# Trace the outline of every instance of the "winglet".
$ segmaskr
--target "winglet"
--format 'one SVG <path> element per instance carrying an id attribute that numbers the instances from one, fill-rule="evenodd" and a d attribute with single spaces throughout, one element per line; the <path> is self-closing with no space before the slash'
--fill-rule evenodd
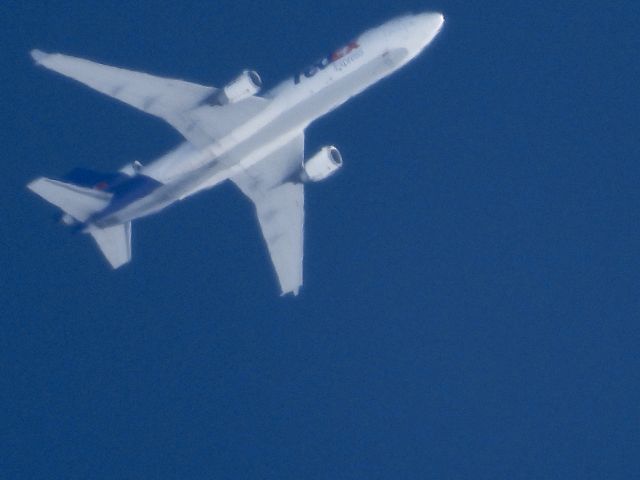
<path id="1" fill-rule="evenodd" d="M 47 53 L 37 49 L 33 49 L 30 53 L 31 56 L 36 63 L 36 64 L 40 65 L 44 59 L 50 54 L 47 54 Z"/>

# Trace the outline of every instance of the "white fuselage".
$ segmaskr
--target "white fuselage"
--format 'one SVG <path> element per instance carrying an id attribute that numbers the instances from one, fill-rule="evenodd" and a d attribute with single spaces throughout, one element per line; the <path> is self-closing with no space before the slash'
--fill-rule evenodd
<path id="1" fill-rule="evenodd" d="M 98 219 L 96 223 L 100 227 L 127 222 L 156 212 L 176 201 L 212 187 L 261 161 L 302 133 L 310 123 L 341 105 L 347 100 L 396 70 L 412 59 L 426 47 L 437 34 L 443 23 L 442 15 L 429 13 L 401 17 L 367 31 L 352 42 L 294 77 L 283 82 L 264 95 L 268 100 L 264 109 L 247 121 L 205 148 L 199 149 L 187 142 L 136 172 L 163 184 L 149 194 L 141 197 Z"/>

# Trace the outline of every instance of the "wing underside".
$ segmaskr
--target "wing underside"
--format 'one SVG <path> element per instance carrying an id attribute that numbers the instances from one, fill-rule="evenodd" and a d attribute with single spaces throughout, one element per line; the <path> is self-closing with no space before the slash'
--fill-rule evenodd
<path id="1" fill-rule="evenodd" d="M 260 112 L 269 103 L 266 99 L 254 96 L 238 102 L 222 106 L 208 104 L 207 100 L 216 94 L 218 89 L 181 80 L 161 77 L 102 64 L 83 59 L 57 53 L 51 54 L 34 49 L 31 54 L 37 64 L 82 83 L 99 92 L 123 102 L 140 110 L 163 119 L 177 130 L 192 144 L 201 148 L 209 145 Z"/>
<path id="2" fill-rule="evenodd" d="M 294 177 L 300 168 L 304 153 L 304 137 L 301 133 L 293 141 L 252 167 L 232 178 L 233 182 L 253 201 L 264 238 L 280 283 L 282 294 L 292 293 L 296 296 L 303 281 L 303 241 L 304 219 L 304 186 Z"/>

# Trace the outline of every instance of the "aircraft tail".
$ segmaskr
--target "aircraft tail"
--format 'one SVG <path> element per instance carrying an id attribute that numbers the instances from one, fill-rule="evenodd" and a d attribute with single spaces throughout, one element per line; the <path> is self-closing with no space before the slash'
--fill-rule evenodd
<path id="1" fill-rule="evenodd" d="M 105 228 L 89 227 L 88 232 L 94 239 L 97 245 L 111 266 L 116 269 L 127 263 L 131 260 L 131 222 L 126 223 Z"/>
<path id="2" fill-rule="evenodd" d="M 110 201 L 112 195 L 103 191 L 84 187 L 51 179 L 41 177 L 28 184 L 29 189 L 50 203 L 58 207 L 75 220 L 81 223 L 85 222 L 90 216 L 106 207 Z M 123 265 L 131 260 L 131 222 L 106 228 L 99 228 L 90 224 L 85 231 L 91 235 L 107 260 L 114 269 Z"/>

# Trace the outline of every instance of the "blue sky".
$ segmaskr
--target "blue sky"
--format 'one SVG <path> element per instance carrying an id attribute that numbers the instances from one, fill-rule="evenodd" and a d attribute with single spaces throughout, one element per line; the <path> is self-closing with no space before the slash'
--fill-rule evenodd
<path id="1" fill-rule="evenodd" d="M 327 478 L 628 479 L 639 475 L 639 266 L 638 24 L 640 12 L 637 2 L 436 1 L 324 2 L 92 2 L 31 4 L 6 0 L 0 10 L 4 59 L 1 63 L 4 161 L 0 280 L 2 289 L 0 470 L 6 478 Z M 282 299 L 249 202 L 227 184 L 134 224 L 133 262 L 121 271 L 111 272 L 89 239 L 54 225 L 55 210 L 27 191 L 24 185 L 38 175 L 59 176 L 77 166 L 113 171 L 130 160 L 150 161 L 179 142 L 181 137 L 161 122 L 32 65 L 28 50 L 60 51 L 123 67 L 220 86 L 247 67 L 258 70 L 268 88 L 368 28 L 402 12 L 444 11 L 446 27 L 431 47 L 412 64 L 314 125 L 307 131 L 307 152 L 331 143 L 340 147 L 346 165 L 336 177 L 306 189 L 305 285 L 299 297 Z"/>

